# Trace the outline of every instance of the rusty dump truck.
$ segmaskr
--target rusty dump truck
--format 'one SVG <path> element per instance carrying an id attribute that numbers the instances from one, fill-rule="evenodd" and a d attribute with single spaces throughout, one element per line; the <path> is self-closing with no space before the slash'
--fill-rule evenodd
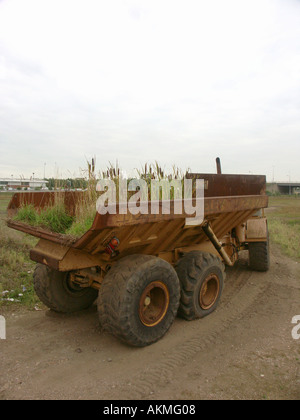
<path id="1" fill-rule="evenodd" d="M 200 225 L 186 225 L 186 213 L 180 214 L 134 214 L 96 214 L 92 227 L 81 237 L 75 240 L 69 237 L 13 220 L 22 204 L 33 204 L 38 210 L 48 205 L 53 192 L 27 192 L 14 194 L 8 207 L 8 226 L 39 238 L 36 247 L 30 251 L 30 258 L 37 263 L 33 277 L 35 291 L 42 302 L 51 309 L 58 312 L 73 312 L 87 308 L 97 300 L 99 318 L 102 328 L 129 345 L 142 347 L 156 342 L 168 331 L 177 314 L 188 320 L 203 318 L 215 310 L 221 297 L 225 278 L 225 265 L 235 265 L 241 251 L 248 250 L 250 270 L 267 271 L 270 264 L 267 220 L 263 210 L 269 205 L 266 193 L 266 177 L 254 175 L 229 175 L 221 173 L 220 164 L 217 159 L 217 174 L 190 174 L 186 177 L 204 179 L 204 219 Z M 72 213 L 80 192 L 64 191 L 65 207 Z"/>

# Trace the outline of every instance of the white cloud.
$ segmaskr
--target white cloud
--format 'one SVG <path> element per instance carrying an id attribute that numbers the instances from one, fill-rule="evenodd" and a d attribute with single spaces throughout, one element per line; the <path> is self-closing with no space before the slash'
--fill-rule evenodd
<path id="1" fill-rule="evenodd" d="M 190 167 L 195 171 L 214 171 L 214 159 L 218 154 L 224 159 L 223 168 L 226 172 L 254 172 L 265 173 L 270 177 L 274 165 L 278 177 L 286 177 L 287 167 L 300 181 L 299 156 L 300 114 L 299 104 L 300 72 L 300 3 L 295 0 L 213 0 L 208 2 L 199 0 L 112 0 L 108 1 L 90 0 L 43 0 L 2 0 L 0 6 L 0 175 L 5 176 L 18 171 L 43 173 L 43 164 L 47 161 L 48 175 L 55 164 L 66 171 L 76 172 L 84 163 L 84 156 L 97 155 L 98 164 L 105 167 L 108 162 L 117 159 L 126 171 L 147 161 L 159 160 L 163 164 Z"/>

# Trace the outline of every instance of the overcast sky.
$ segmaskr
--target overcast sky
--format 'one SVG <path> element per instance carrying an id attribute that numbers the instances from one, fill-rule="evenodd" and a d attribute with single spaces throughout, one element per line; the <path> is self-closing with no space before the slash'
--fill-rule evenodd
<path id="1" fill-rule="evenodd" d="M 105 169 L 110 161 L 118 163 L 126 172 L 156 160 L 167 169 L 173 165 L 196 172 L 215 172 L 215 157 L 221 156 L 223 173 L 265 173 L 270 180 L 300 180 L 300 0 L 44 0 L 0 0 L 0 177 L 30 177 L 34 171 L 36 177 L 49 177 L 57 173 L 61 176 L 78 176 L 86 161 L 96 155 L 98 169 Z"/>

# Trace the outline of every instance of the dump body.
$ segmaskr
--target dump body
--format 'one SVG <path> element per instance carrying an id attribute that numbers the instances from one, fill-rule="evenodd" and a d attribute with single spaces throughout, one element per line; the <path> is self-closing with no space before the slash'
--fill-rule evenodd
<path id="1" fill-rule="evenodd" d="M 208 238 L 201 225 L 191 226 L 186 225 L 187 214 L 174 214 L 174 202 L 171 201 L 170 214 L 150 214 L 150 201 L 148 214 L 119 214 L 117 205 L 117 214 L 96 215 L 92 226 L 81 238 L 75 239 L 64 235 L 51 232 L 41 228 L 14 221 L 13 218 L 22 204 L 32 204 L 37 208 L 43 208 L 50 204 L 54 196 L 54 192 L 27 192 L 14 194 L 8 207 L 8 226 L 40 238 L 38 245 L 31 252 L 31 259 L 44 264 L 58 271 L 66 271 L 75 270 L 98 266 L 103 268 L 128 255 L 135 254 L 145 254 L 158 256 L 172 263 L 176 262 L 178 253 L 194 249 L 201 249 L 216 253 L 216 249 Z M 268 206 L 268 198 L 266 194 L 266 177 L 252 175 L 190 174 L 189 177 L 203 179 L 205 187 L 204 196 L 204 223 L 209 223 L 215 235 L 227 250 L 229 255 L 235 254 L 233 246 L 240 249 L 250 241 L 266 240 L 265 226 L 266 222 L 262 219 L 263 228 L 261 234 L 256 235 L 256 228 L 252 237 L 247 238 L 247 221 L 256 220 L 256 213 Z M 84 196 L 84 192 L 67 191 L 62 193 L 67 210 L 73 216 L 76 202 Z M 107 245 L 114 236 L 119 240 L 118 251 L 114 257 L 106 251 Z M 234 229 L 234 238 L 231 236 Z"/>
<path id="2" fill-rule="evenodd" d="M 134 346 L 146 346 L 159 340 L 169 329 L 177 314 L 188 320 L 203 318 L 215 310 L 221 297 L 225 279 L 225 264 L 232 266 L 238 259 L 240 250 L 249 250 L 249 267 L 255 270 L 267 271 L 270 263 L 267 223 L 263 209 L 268 206 L 265 176 L 241 175 L 221 175 L 221 161 L 217 160 L 217 174 L 189 174 L 190 178 L 204 180 L 203 219 L 186 213 L 186 200 L 170 200 L 170 210 L 164 215 L 166 202 L 158 202 L 158 212 L 151 212 L 153 202 L 148 202 L 148 211 L 135 214 L 127 208 L 126 215 L 120 209 L 121 204 L 116 206 L 116 213 L 96 214 L 91 228 L 77 239 L 13 220 L 14 216 L 23 204 L 30 204 L 39 210 L 54 203 L 54 199 L 59 195 L 59 203 L 63 202 L 68 213 L 74 217 L 77 202 L 84 200 L 85 192 L 39 192 L 14 194 L 8 208 L 8 226 L 39 238 L 37 245 L 30 252 L 31 259 L 37 262 L 33 277 L 35 291 L 42 302 L 51 309 L 60 312 L 73 312 L 87 308 L 97 300 L 99 320 L 103 330 L 108 332 L 124 342 Z M 184 212 L 177 212 L 179 204 Z"/>

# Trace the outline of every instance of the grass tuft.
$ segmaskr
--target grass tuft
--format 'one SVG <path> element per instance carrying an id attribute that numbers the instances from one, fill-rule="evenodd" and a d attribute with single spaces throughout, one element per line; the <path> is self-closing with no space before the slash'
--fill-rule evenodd
<path id="1" fill-rule="evenodd" d="M 50 230 L 56 233 L 65 233 L 69 229 L 73 222 L 73 218 L 67 214 L 64 205 L 58 203 L 44 209 L 38 212 L 32 205 L 25 205 L 21 207 L 17 214 L 14 218 L 14 220 L 23 222 L 33 226 L 39 226 Z"/>
<path id="2" fill-rule="evenodd" d="M 67 214 L 65 206 L 61 204 L 58 204 L 47 208 L 38 215 L 36 223 L 39 225 L 44 227 L 56 233 L 65 233 L 69 229 L 73 222 L 73 218 Z"/>
<path id="3" fill-rule="evenodd" d="M 38 214 L 37 213 L 33 205 L 31 204 L 29 205 L 25 205 L 20 208 L 17 214 L 13 220 L 20 221 L 27 223 L 31 225 L 36 225 L 37 223 Z"/>

